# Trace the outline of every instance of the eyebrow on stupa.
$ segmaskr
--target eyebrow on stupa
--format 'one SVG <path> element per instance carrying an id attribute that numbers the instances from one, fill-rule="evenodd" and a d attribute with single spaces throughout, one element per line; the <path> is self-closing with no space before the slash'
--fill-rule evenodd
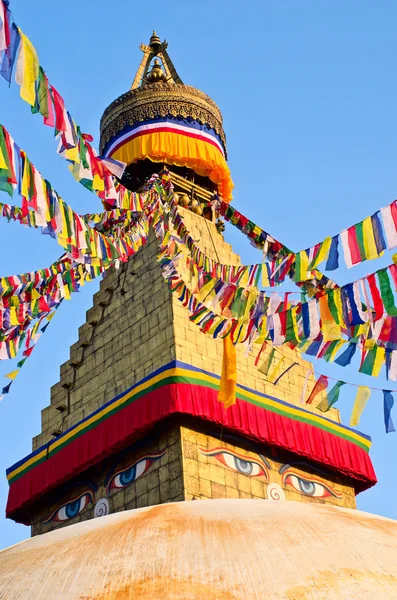
<path id="1" fill-rule="evenodd" d="M 326 473 L 321 469 L 311 464 L 309 466 L 307 463 L 298 461 L 296 462 L 288 463 L 281 466 L 279 470 L 279 474 L 283 474 L 288 468 L 293 467 L 301 467 L 307 469 L 309 469 L 315 471 L 324 476 Z"/>
<path id="2" fill-rule="evenodd" d="M 268 460 L 264 455 L 258 454 L 258 455 L 267 467 L 269 469 L 271 469 L 271 466 Z"/>

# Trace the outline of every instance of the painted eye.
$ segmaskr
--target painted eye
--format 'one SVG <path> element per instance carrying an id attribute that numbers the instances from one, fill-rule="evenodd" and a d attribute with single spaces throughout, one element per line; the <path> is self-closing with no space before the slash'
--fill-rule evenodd
<path id="1" fill-rule="evenodd" d="M 267 472 L 264 466 L 259 462 L 252 460 L 245 456 L 242 456 L 225 449 L 216 449 L 208 451 L 200 449 L 200 452 L 208 456 L 212 456 L 233 471 L 252 477 L 261 476 L 267 476 Z"/>
<path id="2" fill-rule="evenodd" d="M 332 496 L 340 498 L 340 495 L 336 494 L 333 490 L 324 484 L 317 481 L 303 478 L 297 475 L 291 474 L 287 474 L 283 483 L 291 485 L 294 489 L 307 496 L 318 498 L 323 498 Z"/>
<path id="3" fill-rule="evenodd" d="M 85 492 L 85 493 L 71 501 L 65 504 L 52 513 L 52 515 L 43 523 L 54 522 L 61 522 L 69 520 L 74 518 L 80 514 L 88 504 L 93 503 L 93 496 L 91 492 Z"/>
<path id="4" fill-rule="evenodd" d="M 107 487 L 107 493 L 109 493 L 111 489 L 122 489 L 130 485 L 144 474 L 151 466 L 155 461 L 160 459 L 165 454 L 165 450 L 158 454 L 153 454 L 143 457 L 128 467 L 117 472 L 110 480 Z"/>

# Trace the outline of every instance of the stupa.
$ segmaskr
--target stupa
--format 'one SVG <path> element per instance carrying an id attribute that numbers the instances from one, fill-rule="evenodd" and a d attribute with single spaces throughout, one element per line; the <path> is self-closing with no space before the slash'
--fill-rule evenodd
<path id="1" fill-rule="evenodd" d="M 302 401 L 302 389 L 314 385 L 314 374 L 307 376 L 310 365 L 296 350 L 282 348 L 286 366 L 296 363 L 275 385 L 260 369 L 271 351 L 271 343 L 264 348 L 258 365 L 257 353 L 237 348 L 237 403 L 226 409 L 217 399 L 223 355 L 222 341 L 201 333 L 163 277 L 158 260 L 159 246 L 153 232 L 146 246 L 125 265 L 106 274 L 68 359 L 61 367 L 60 380 L 51 390 L 51 404 L 42 411 L 42 432 L 33 439 L 32 453 L 8 469 L 9 491 L 7 517 L 31 526 L 33 538 L 0 554 L 0 593 L 6 598 L 126 599 L 131 598 L 279 598 L 288 599 L 397 597 L 397 523 L 355 511 L 355 496 L 377 482 L 369 455 L 370 437 L 341 423 L 338 410 L 332 409 L 325 414 Z M 105 111 L 101 121 L 100 153 L 128 164 L 121 183 L 133 191 L 140 191 L 152 175 L 167 167 L 185 224 L 202 251 L 217 262 L 240 265 L 240 258 L 225 241 L 210 202 L 215 192 L 229 203 L 233 185 L 227 162 L 226 141 L 220 109 L 206 94 L 182 83 L 168 54 L 167 45 L 154 32 L 148 45 L 141 45 L 143 56 L 130 90 L 115 100 Z"/>

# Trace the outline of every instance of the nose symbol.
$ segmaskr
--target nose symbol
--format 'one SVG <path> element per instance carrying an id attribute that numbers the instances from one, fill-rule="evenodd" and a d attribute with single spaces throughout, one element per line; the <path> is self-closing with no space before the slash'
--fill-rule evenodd
<path id="1" fill-rule="evenodd" d="M 285 495 L 283 490 L 279 484 L 275 483 L 270 483 L 267 488 L 267 499 L 275 501 L 280 500 L 285 500 Z"/>
<path id="2" fill-rule="evenodd" d="M 94 510 L 94 518 L 98 517 L 105 516 L 110 513 L 109 503 L 107 499 L 99 499 L 95 505 Z"/>

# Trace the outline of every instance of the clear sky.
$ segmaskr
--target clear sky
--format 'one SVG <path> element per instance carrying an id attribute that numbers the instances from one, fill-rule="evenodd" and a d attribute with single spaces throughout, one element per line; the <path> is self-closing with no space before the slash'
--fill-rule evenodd
<path id="1" fill-rule="evenodd" d="M 141 57 L 139 42 L 147 43 L 153 29 L 169 42 L 169 52 L 183 81 L 208 93 L 221 106 L 227 135 L 229 162 L 236 187 L 233 205 L 296 252 L 337 233 L 393 201 L 397 192 L 397 146 L 395 33 L 397 29 L 397 4 L 391 0 L 370 1 L 266 0 L 256 1 L 218 0 L 151 2 L 88 0 L 78 3 L 78 10 L 66 0 L 10 0 L 15 21 L 34 43 L 47 76 L 63 96 L 76 122 L 98 142 L 99 119 L 106 106 L 130 86 Z M 78 327 L 82 324 L 98 285 L 94 281 L 62 306 L 0 406 L 0 512 L 3 516 L 8 488 L 4 470 L 31 451 L 31 438 L 40 431 L 40 410 L 50 403 L 50 386 L 58 382 L 60 365 L 69 358 L 69 346 L 76 341 Z M 10 88 L 0 79 L 0 121 L 67 202 L 81 213 L 101 211 L 99 200 L 74 181 L 63 158 L 57 156 L 53 134 L 20 98 L 15 84 Z M 371 454 L 380 483 L 358 497 L 358 508 L 397 519 L 397 475 L 394 460 L 397 454 L 397 434 L 384 434 L 382 394 L 373 392 L 359 427 L 374 438 Z M 9 275 L 45 267 L 60 255 L 62 249 L 50 238 L 30 229 L 0 221 L 0 275 Z M 357 373 L 358 364 L 345 368 L 316 361 L 315 370 L 358 384 L 391 387 L 381 376 L 377 381 Z M 6 547 L 31 535 L 29 529 L 0 517 L 0 547 Z M 333 276 L 342 285 L 390 263 L 390 255 L 350 270 L 341 269 Z M 259 255 L 239 232 L 227 230 L 227 237 L 246 264 L 258 261 Z M 344 422 L 348 422 L 356 388 L 347 385 L 342 391 L 339 404 Z M 0 364 L 0 376 L 10 370 L 10 364 Z"/>

